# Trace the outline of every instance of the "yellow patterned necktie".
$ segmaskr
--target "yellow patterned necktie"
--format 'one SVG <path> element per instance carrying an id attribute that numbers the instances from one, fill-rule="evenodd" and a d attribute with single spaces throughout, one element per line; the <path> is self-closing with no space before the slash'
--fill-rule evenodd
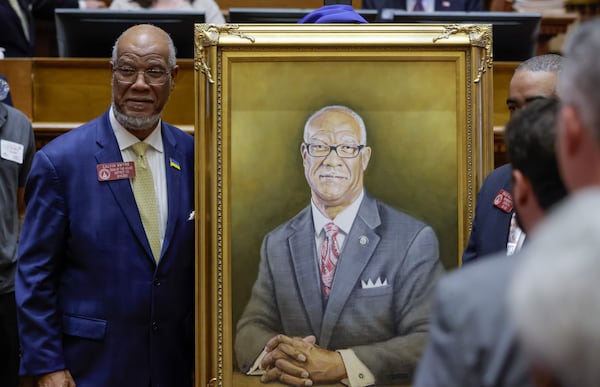
<path id="1" fill-rule="evenodd" d="M 144 228 L 156 262 L 160 259 L 161 248 L 159 228 L 159 219 L 157 202 L 152 174 L 145 155 L 146 150 L 149 144 L 143 142 L 139 142 L 131 146 L 136 155 L 135 166 L 136 175 L 133 179 L 133 189 L 135 198 Z"/>

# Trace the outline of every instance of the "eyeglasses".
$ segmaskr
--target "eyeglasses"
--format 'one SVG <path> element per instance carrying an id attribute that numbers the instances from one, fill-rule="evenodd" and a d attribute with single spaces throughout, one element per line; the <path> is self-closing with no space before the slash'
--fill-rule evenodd
<path id="1" fill-rule="evenodd" d="M 342 158 L 353 158 L 357 157 L 360 152 L 366 145 L 338 144 L 340 145 L 330 145 L 315 143 L 304 143 L 307 149 L 308 154 L 313 157 L 326 157 L 332 152 L 330 151 L 335 151 L 338 156 Z"/>
<path id="2" fill-rule="evenodd" d="M 114 71 L 117 81 L 126 84 L 133 84 L 137 81 L 139 74 L 142 74 L 145 82 L 149 85 L 162 85 L 166 83 L 170 76 L 170 72 L 162 69 L 152 68 L 145 70 L 139 70 L 129 67 L 115 67 L 113 71 Z"/>

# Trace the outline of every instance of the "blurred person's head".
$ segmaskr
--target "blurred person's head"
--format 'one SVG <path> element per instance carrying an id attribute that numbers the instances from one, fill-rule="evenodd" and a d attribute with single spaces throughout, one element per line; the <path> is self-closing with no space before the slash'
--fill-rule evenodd
<path id="1" fill-rule="evenodd" d="M 561 172 L 567 188 L 571 191 L 586 187 L 600 185 L 600 32 L 600 19 L 596 18 L 581 24 L 571 33 L 567 37 L 563 50 L 565 57 L 565 64 L 559 80 L 558 92 L 562 104 L 558 137 L 558 155 Z"/>
<path id="2" fill-rule="evenodd" d="M 554 210 L 536 230 L 536 236 L 523 251 L 522 260 L 515 273 L 509 291 L 509 310 L 516 329 L 519 342 L 530 362 L 530 369 L 535 385 L 539 387 L 600 387 L 600 368 L 597 363 L 600 358 L 600 292 L 597 287 L 600 276 L 600 217 L 589 213 L 600 207 L 600 190 L 594 190 L 576 193 Z"/>
<path id="3" fill-rule="evenodd" d="M 543 217 L 549 208 L 561 200 L 566 196 L 566 190 L 560 177 L 555 150 L 558 117 L 560 106 L 556 98 L 535 100 L 514 114 L 505 127 L 505 139 L 508 155 L 512 168 L 512 193 L 514 205 L 519 223 L 525 232 L 530 232 Z"/>
<path id="4" fill-rule="evenodd" d="M 538 99 L 556 96 L 557 92 L 557 84 L 558 76 L 562 68 L 563 57 L 553 54 L 548 54 L 533 57 L 521 63 L 515 70 L 509 86 L 509 95 L 506 102 L 511 115 L 532 101 Z"/>

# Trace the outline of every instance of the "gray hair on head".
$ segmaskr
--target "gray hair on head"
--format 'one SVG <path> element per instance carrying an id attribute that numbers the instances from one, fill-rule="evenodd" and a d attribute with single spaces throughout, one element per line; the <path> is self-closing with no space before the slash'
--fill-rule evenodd
<path id="1" fill-rule="evenodd" d="M 600 190 L 596 188 L 575 193 L 546 218 L 543 224 L 539 226 L 529 245 L 522 250 L 521 262 L 517 267 L 509 288 L 508 300 L 510 313 L 515 326 L 520 344 L 533 363 L 557 379 L 562 387 L 600 387 L 600 368 L 597 363 L 600 358 L 600 292 L 597 287 L 600 269 L 600 218 L 590 215 L 590 208 L 598 208 L 600 204 Z"/>
<path id="2" fill-rule="evenodd" d="M 308 142 L 307 133 L 311 123 L 316 118 L 325 112 L 337 110 L 342 111 L 346 113 L 352 117 L 358 124 L 360 128 L 360 145 L 366 145 L 367 139 L 366 126 L 361 116 L 353 110 L 348 107 L 341 105 L 329 105 L 320 109 L 311 115 L 307 120 L 304 127 L 304 131 L 303 138 L 305 142 Z"/>
<path id="3" fill-rule="evenodd" d="M 558 81 L 558 94 L 563 104 L 575 106 L 579 113 L 582 121 L 593 133 L 596 138 L 600 140 L 600 21 L 599 17 L 582 23 L 571 33 L 567 37 L 563 50 L 566 59 L 564 68 Z"/>
<path id="4" fill-rule="evenodd" d="M 522 71 L 537 72 L 541 72 L 560 73 L 562 69 L 563 65 L 564 58 L 560 55 L 554 54 L 546 54 L 544 55 L 535 56 L 526 60 L 520 64 L 515 70 L 515 72 Z"/>

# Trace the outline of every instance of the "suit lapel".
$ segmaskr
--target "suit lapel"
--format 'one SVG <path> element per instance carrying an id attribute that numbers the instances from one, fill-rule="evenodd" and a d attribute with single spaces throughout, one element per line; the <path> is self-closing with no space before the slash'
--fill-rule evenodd
<path id="1" fill-rule="evenodd" d="M 323 311 L 322 304 L 322 297 L 319 284 L 320 278 L 315 261 L 316 253 L 314 228 L 312 218 L 310 206 L 304 210 L 302 214 L 292 226 L 295 229 L 288 239 L 291 258 L 297 284 L 312 330 L 318 338 L 320 336 L 322 315 Z"/>
<path id="2" fill-rule="evenodd" d="M 183 156 L 177 148 L 177 144 L 170 130 L 162 123 L 163 144 L 165 155 L 166 181 L 168 196 L 168 216 L 161 257 L 169 246 L 175 233 L 175 229 L 177 228 L 180 211 L 180 205 L 182 177 L 183 175 L 181 170 L 171 166 L 171 159 L 177 164 L 182 166 Z"/>
<path id="3" fill-rule="evenodd" d="M 139 214 L 129 179 L 121 179 L 104 182 L 101 184 L 107 184 L 113 194 L 114 198 L 130 226 L 135 236 L 145 249 L 149 258 L 154 262 L 153 256 Z M 123 161 L 117 141 L 111 126 L 107 111 L 98 122 L 96 129 L 96 141 L 98 145 L 98 150 L 95 156 L 98 164 L 110 163 Z"/>
<path id="4" fill-rule="evenodd" d="M 360 281 L 360 275 L 373 256 L 380 239 L 375 230 L 381 223 L 375 200 L 365 195 L 357 216 L 348 235 L 345 240 L 341 255 L 337 265 L 332 288 L 324 314 L 319 341 L 319 346 L 328 347 L 335 326 L 350 295 Z"/>

